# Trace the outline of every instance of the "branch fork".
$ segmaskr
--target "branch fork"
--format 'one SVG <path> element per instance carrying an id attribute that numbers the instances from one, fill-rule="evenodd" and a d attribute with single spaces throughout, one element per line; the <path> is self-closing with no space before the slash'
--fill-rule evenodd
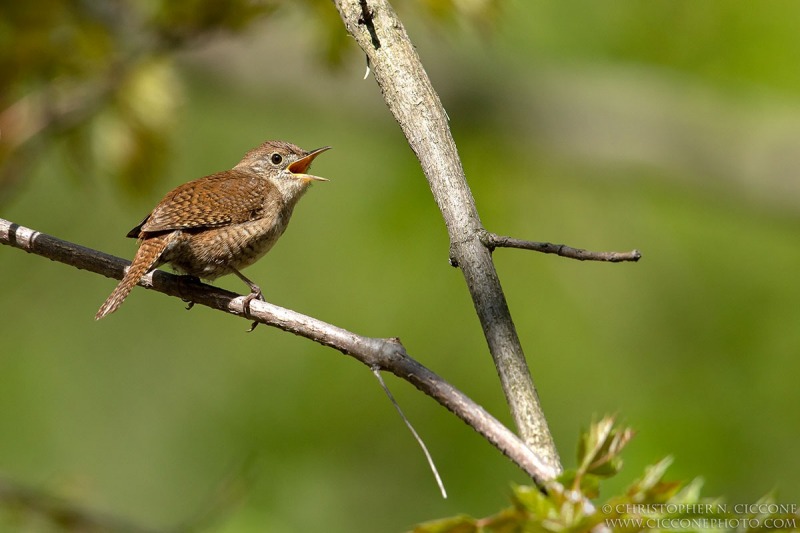
<path id="1" fill-rule="evenodd" d="M 372 369 L 388 371 L 409 382 L 462 419 L 517 464 L 542 488 L 563 470 L 545 417 L 492 258 L 492 252 L 499 247 L 521 248 L 575 259 L 612 262 L 637 261 L 642 255 L 638 252 L 593 252 L 562 245 L 521 240 L 488 232 L 482 225 L 449 129 L 447 115 L 402 24 L 387 0 L 333 0 L 346 27 L 363 50 L 386 103 L 418 158 L 449 233 L 451 264 L 460 268 L 470 293 L 520 438 L 457 389 L 410 357 L 398 338 L 379 339 L 361 336 L 317 319 L 255 299 L 247 306 L 246 297 L 208 285 L 182 282 L 180 277 L 156 270 L 144 278 L 142 284 L 150 284 L 154 290 L 294 333 L 352 356 Z M 0 242 L 80 268 L 118 279 L 122 278 L 127 261 L 37 232 L 0 219 Z"/>

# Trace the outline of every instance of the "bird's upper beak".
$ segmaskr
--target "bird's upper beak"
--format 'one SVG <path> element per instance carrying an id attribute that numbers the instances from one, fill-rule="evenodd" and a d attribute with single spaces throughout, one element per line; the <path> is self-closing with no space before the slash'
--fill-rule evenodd
<path id="1" fill-rule="evenodd" d="M 310 166 L 313 160 L 321 153 L 332 148 L 329 146 L 324 147 L 313 150 L 300 159 L 292 163 L 288 167 L 288 169 L 296 178 L 308 180 L 323 181 L 330 181 L 325 178 L 311 175 L 305 173 Z"/>

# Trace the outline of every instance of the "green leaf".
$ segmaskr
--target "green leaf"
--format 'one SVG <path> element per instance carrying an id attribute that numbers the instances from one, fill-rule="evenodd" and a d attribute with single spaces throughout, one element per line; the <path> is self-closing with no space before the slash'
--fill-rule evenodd
<path id="1" fill-rule="evenodd" d="M 518 485 L 513 487 L 512 501 L 517 508 L 538 517 L 545 518 L 553 515 L 556 510 L 556 508 L 551 498 L 541 492 L 537 487 Z"/>
<path id="2" fill-rule="evenodd" d="M 635 481 L 627 491 L 632 501 L 639 503 L 644 502 L 659 502 L 667 500 L 679 491 L 681 483 L 677 482 L 663 482 L 662 479 L 666 471 L 672 463 L 672 458 L 668 456 L 663 459 L 654 465 L 646 466 L 644 475 L 641 478 Z"/>
<path id="3" fill-rule="evenodd" d="M 418 525 L 413 529 L 413 533 L 470 533 L 478 531 L 474 518 L 463 515 L 426 522 Z"/>
<path id="4" fill-rule="evenodd" d="M 634 432 L 629 428 L 618 429 L 614 427 L 614 417 L 605 417 L 599 421 L 593 423 L 589 430 L 584 433 L 579 441 L 577 458 L 579 466 L 575 477 L 579 481 L 588 473 L 602 478 L 606 478 L 617 474 L 622 466 L 622 460 L 619 455 L 623 449 L 634 436 Z"/>
<path id="5" fill-rule="evenodd" d="M 682 487 L 679 492 L 674 495 L 671 500 L 672 503 L 692 504 L 700 502 L 700 495 L 702 487 L 704 483 L 703 479 L 698 477 L 694 479 Z"/>
<path id="6" fill-rule="evenodd" d="M 527 514 L 513 507 L 501 511 L 497 514 L 485 519 L 479 521 L 479 531 L 489 531 L 493 533 L 515 533 L 523 530 L 527 531 L 530 529 L 525 526 L 529 523 L 529 518 Z"/>

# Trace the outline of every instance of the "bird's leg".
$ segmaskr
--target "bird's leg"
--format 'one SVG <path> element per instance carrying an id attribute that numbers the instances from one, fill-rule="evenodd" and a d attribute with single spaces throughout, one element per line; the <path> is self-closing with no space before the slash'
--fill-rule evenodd
<path id="1" fill-rule="evenodd" d="M 253 282 L 236 269 L 233 269 L 233 273 L 238 277 L 246 284 L 247 284 L 251 291 L 245 298 L 243 303 L 243 307 L 246 313 L 250 314 L 250 303 L 255 299 L 265 301 L 262 291 L 258 285 Z M 254 321 L 248 332 L 252 332 L 257 326 L 259 322 Z"/>
<path id="2" fill-rule="evenodd" d="M 192 275 L 182 275 L 180 279 L 184 282 L 194 284 L 200 284 L 201 282 L 200 278 Z M 187 299 L 183 299 L 181 300 L 188 304 L 185 310 L 189 310 L 194 307 L 195 302 Z"/>
<path id="3" fill-rule="evenodd" d="M 249 295 L 245 299 L 244 304 L 249 310 L 249 304 L 253 299 L 257 299 L 265 301 L 263 295 L 262 291 L 259 286 L 250 280 L 237 270 L 233 268 L 233 273 L 239 277 L 243 282 L 247 284 L 251 291 Z"/>

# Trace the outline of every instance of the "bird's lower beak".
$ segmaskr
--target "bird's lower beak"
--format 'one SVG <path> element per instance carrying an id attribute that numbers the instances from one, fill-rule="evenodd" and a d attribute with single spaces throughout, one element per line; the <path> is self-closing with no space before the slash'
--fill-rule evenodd
<path id="1" fill-rule="evenodd" d="M 330 181 L 325 178 L 307 174 L 305 174 L 313 161 L 319 154 L 330 149 L 330 146 L 319 148 L 310 152 L 305 156 L 289 165 L 288 169 L 296 178 L 308 180 L 321 181 Z"/>

